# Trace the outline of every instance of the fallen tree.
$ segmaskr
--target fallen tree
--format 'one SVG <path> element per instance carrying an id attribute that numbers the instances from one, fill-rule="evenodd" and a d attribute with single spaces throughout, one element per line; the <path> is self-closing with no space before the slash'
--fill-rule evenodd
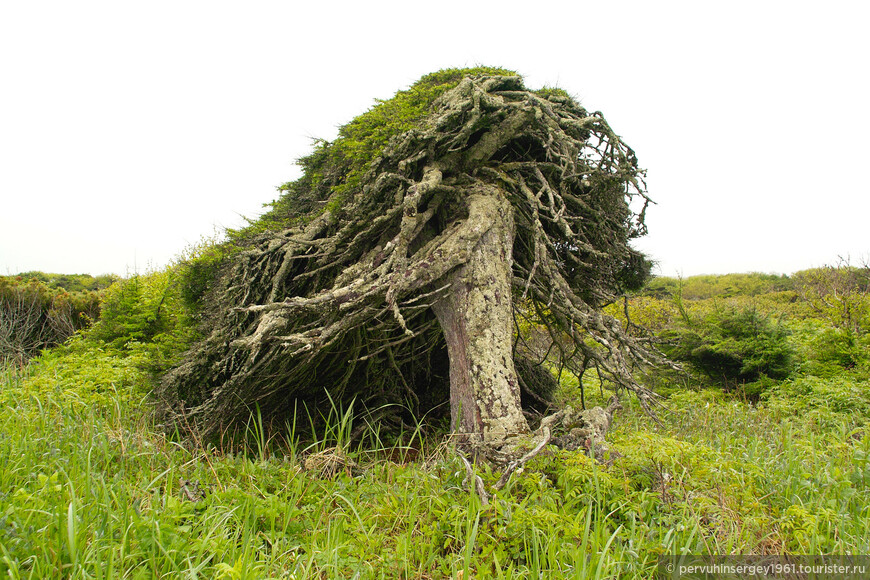
<path id="1" fill-rule="evenodd" d="M 308 409 L 353 400 L 368 411 L 370 421 L 393 423 L 438 412 L 449 401 L 451 429 L 462 445 L 504 459 L 517 459 L 520 439 L 529 442 L 530 428 L 523 404 L 546 410 L 553 378 L 537 369 L 552 360 L 580 374 L 593 364 L 614 386 L 634 393 L 647 409 L 654 395 L 632 377 L 632 365 L 658 361 L 656 353 L 601 310 L 629 289 L 638 288 L 649 273 L 649 262 L 628 243 L 645 232 L 644 215 L 649 200 L 634 152 L 615 134 L 601 114 L 588 112 L 562 90 L 531 91 L 510 70 L 445 70 L 428 76 L 343 127 L 337 141 L 319 143 L 312 154 L 300 161 L 304 176 L 282 187 L 283 194 L 268 214 L 233 236 L 221 259 L 192 267 L 207 336 L 189 352 L 186 361 L 165 376 L 160 391 L 168 414 L 208 436 L 248 419 L 256 405 L 266 421 L 282 423 L 304 403 Z M 546 349 L 525 347 L 520 323 L 530 320 L 548 336 Z M 537 440 L 551 438 L 546 420 Z"/>

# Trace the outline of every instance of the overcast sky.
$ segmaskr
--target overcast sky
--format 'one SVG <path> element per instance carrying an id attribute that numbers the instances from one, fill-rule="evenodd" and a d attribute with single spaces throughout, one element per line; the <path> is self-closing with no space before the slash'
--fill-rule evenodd
<path id="1" fill-rule="evenodd" d="M 577 97 L 588 110 L 600 110 L 647 167 L 649 192 L 657 204 L 648 211 L 649 235 L 636 245 L 658 261 L 661 275 L 759 271 L 786 273 L 835 261 L 842 254 L 857 260 L 870 254 L 870 187 L 865 176 L 870 145 L 870 91 L 868 87 L 870 2 L 662 1 L 407 2 L 143 1 L 0 1 L 0 275 L 35 270 L 64 273 L 129 273 L 163 267 L 188 245 L 256 215 L 276 196 L 275 187 L 300 175 L 293 161 L 309 152 L 312 138 L 334 139 L 338 127 L 427 73 L 444 68 L 482 64 L 518 70 L 530 88 L 557 85 Z"/>

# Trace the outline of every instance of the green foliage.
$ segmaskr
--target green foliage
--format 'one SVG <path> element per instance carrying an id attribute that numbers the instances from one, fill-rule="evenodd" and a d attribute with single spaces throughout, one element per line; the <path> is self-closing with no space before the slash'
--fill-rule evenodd
<path id="1" fill-rule="evenodd" d="M 783 379 L 790 375 L 794 368 L 795 362 L 794 350 L 788 339 L 790 333 L 780 322 L 776 322 L 753 307 L 745 307 L 738 310 L 726 307 L 715 310 L 701 320 L 688 319 L 685 327 L 667 333 L 670 343 L 665 346 L 666 353 L 674 359 L 688 362 L 711 378 L 732 387 L 739 383 L 757 381 L 763 377 Z"/>
<path id="2" fill-rule="evenodd" d="M 82 290 L 88 282 L 90 287 L 99 288 L 101 283 L 88 276 L 74 276 L 70 277 L 30 272 L 25 275 L 5 277 L 0 277 L 0 365 L 10 360 L 21 364 L 40 350 L 63 343 L 77 331 L 90 325 L 99 315 L 99 292 L 90 289 Z M 107 284 L 111 279 L 102 280 Z"/>
<path id="3" fill-rule="evenodd" d="M 824 362 L 832 362 L 846 369 L 851 369 L 866 363 L 870 357 L 870 335 L 865 333 L 859 336 L 847 330 L 837 329 L 825 329 L 814 342 L 818 359 Z"/>
<path id="4" fill-rule="evenodd" d="M 0 277 L 0 365 L 12 360 L 20 364 L 40 350 L 61 344 L 82 330 L 87 341 L 99 343 L 99 347 L 115 353 L 122 349 L 128 353 L 135 351 L 142 355 L 130 359 L 154 372 L 164 370 L 176 362 L 195 337 L 196 321 L 186 303 L 199 279 L 195 275 L 199 270 L 185 262 L 182 266 L 173 266 L 163 271 L 122 280 L 113 277 L 67 276 L 29 272 L 27 277 Z M 212 252 L 213 245 L 191 253 L 201 270 L 220 260 Z M 63 288 L 100 288 L 99 292 L 92 290 L 69 292 Z M 71 367 L 86 374 L 86 368 Z M 51 361 L 53 355 L 46 355 L 44 361 Z"/>
<path id="5" fill-rule="evenodd" d="M 841 375 L 845 371 L 866 372 L 870 363 L 870 335 L 857 336 L 848 330 L 833 327 L 824 321 L 816 319 L 809 319 L 793 325 L 800 350 L 800 369 L 804 374 L 828 378 Z"/>
<path id="6" fill-rule="evenodd" d="M 217 238 L 205 240 L 200 244 L 189 249 L 181 258 L 177 267 L 177 272 L 180 297 L 184 304 L 190 312 L 197 313 L 202 310 L 205 298 L 217 279 L 219 274 L 225 266 L 229 257 L 234 253 L 234 245 L 221 243 Z"/>
<path id="7" fill-rule="evenodd" d="M 23 370 L 0 369 L 0 573 L 13 577 L 168 577 L 260 578 L 269 577 L 451 578 L 462 577 L 529 578 L 650 578 L 662 554 L 781 553 L 866 553 L 870 545 L 870 442 L 865 425 L 870 409 L 867 381 L 843 376 L 835 380 L 793 379 L 769 390 L 759 407 L 710 391 L 673 394 L 661 427 L 653 427 L 629 399 L 610 438 L 611 451 L 602 465 L 581 453 L 548 449 L 525 466 L 486 507 L 463 484 L 466 469 L 454 455 L 414 434 L 408 444 L 384 445 L 375 430 L 364 436 L 369 443 L 356 449 L 341 433 L 350 432 L 347 412 L 334 410 L 320 440 L 307 449 L 298 443 L 291 417 L 284 437 L 266 438 L 253 417 L 251 448 L 179 446 L 148 421 L 142 403 L 148 387 L 147 351 L 135 348 L 115 349 L 92 338 L 81 338 L 38 358 Z M 305 454 L 343 444 L 360 469 L 327 478 L 300 469 Z M 480 474 L 490 486 L 499 475 L 480 466 Z"/>
<path id="8" fill-rule="evenodd" d="M 870 269 L 866 266 L 858 268 L 842 262 L 836 265 L 799 272 L 794 276 L 797 292 L 816 323 L 806 325 L 814 327 L 808 337 L 805 372 L 823 376 L 834 376 L 846 369 L 855 369 L 866 366 L 870 360 L 870 283 Z"/>
<path id="9" fill-rule="evenodd" d="M 103 296 L 101 320 L 85 333 L 88 340 L 96 341 L 111 349 L 122 349 L 144 353 L 143 363 L 151 372 L 158 373 L 164 371 L 177 362 L 196 337 L 196 320 L 185 303 L 184 285 L 179 283 L 179 279 L 184 280 L 184 266 L 172 266 L 164 270 L 145 275 L 138 275 L 116 283 Z"/>
<path id="10" fill-rule="evenodd" d="M 736 296 L 753 296 L 793 290 L 793 282 L 788 276 L 771 274 L 755 273 L 745 274 L 707 275 L 692 276 L 686 279 L 658 276 L 654 277 L 645 285 L 642 294 L 662 299 L 681 296 L 683 300 L 701 300 L 713 298 L 730 298 Z"/>
<path id="11" fill-rule="evenodd" d="M 149 384 L 140 372 L 146 361 L 145 354 L 115 350 L 77 335 L 66 345 L 47 351 L 32 361 L 27 373 L 27 395 L 43 400 L 51 397 L 62 398 L 67 404 L 80 410 L 92 408 L 107 408 L 139 401 L 147 396 Z"/>
<path id="12" fill-rule="evenodd" d="M 846 374 L 827 378 L 812 376 L 804 376 L 782 382 L 771 387 L 763 396 L 767 406 L 784 415 L 799 415 L 827 426 L 842 425 L 854 426 L 866 423 L 870 415 L 870 378 Z"/>
<path id="13" fill-rule="evenodd" d="M 332 142 L 316 139 L 314 152 L 298 161 L 304 175 L 298 180 L 281 185 L 278 189 L 283 195 L 271 205 L 271 209 L 246 229 L 229 232 L 232 239 L 245 239 L 264 230 L 281 228 L 297 222 L 304 214 L 319 213 L 325 208 L 324 202 L 333 192 L 337 193 L 328 209 L 335 212 L 358 187 L 371 162 L 379 156 L 390 139 L 416 127 L 426 118 L 434 101 L 469 75 L 493 75 L 516 76 L 514 71 L 491 67 L 446 69 L 424 76 L 407 89 L 399 91 L 390 99 L 377 101 L 371 109 L 340 128 L 338 138 Z"/>
<path id="14" fill-rule="evenodd" d="M 614 276 L 617 288 L 621 294 L 635 293 L 644 288 L 650 278 L 653 264 L 646 256 L 630 248 L 625 258 L 619 266 L 615 269 Z"/>
<path id="15" fill-rule="evenodd" d="M 79 274 L 71 275 L 48 273 L 37 271 L 32 271 L 19 274 L 13 277 L 18 280 L 29 281 L 37 281 L 51 289 L 56 290 L 64 290 L 69 293 L 92 292 L 98 292 L 107 288 L 119 279 L 119 277 L 111 274 L 96 276 L 92 276 L 88 274 Z"/>
<path id="16" fill-rule="evenodd" d="M 91 330 L 89 334 L 91 338 L 105 342 L 116 348 L 124 347 L 131 341 L 149 341 L 168 326 L 167 313 L 162 307 L 167 294 L 169 281 L 167 276 L 142 276 L 136 275 L 113 286 L 105 295 L 102 302 L 102 318 Z"/>
<path id="17" fill-rule="evenodd" d="M 556 87 L 550 87 L 546 86 L 533 92 L 543 98 L 552 100 L 555 99 L 572 99 L 571 95 L 566 91 L 560 88 Z"/>
<path id="18" fill-rule="evenodd" d="M 490 67 L 477 67 L 461 69 L 447 69 L 426 75 L 413 84 L 409 89 L 400 91 L 390 100 L 377 100 L 375 106 L 367 112 L 354 118 L 351 122 L 340 128 L 339 137 L 334 144 L 338 155 L 350 163 L 348 184 L 352 186 L 365 170 L 370 162 L 378 156 L 391 138 L 407 131 L 418 125 L 427 115 L 433 102 L 448 90 L 456 86 L 465 76 L 488 75 L 517 76 L 514 71 Z"/>
<path id="19" fill-rule="evenodd" d="M 757 553 L 775 546 L 779 553 L 851 553 L 843 542 L 859 546 L 870 545 L 870 526 L 863 520 L 869 512 L 866 503 L 870 496 L 863 480 L 866 452 L 870 444 L 865 429 L 856 429 L 840 414 L 840 421 L 820 422 L 812 414 L 792 409 L 788 400 L 774 407 L 772 402 L 759 407 L 711 391 L 685 392 L 670 398 L 675 411 L 665 421 L 668 434 L 676 440 L 693 443 L 688 454 L 677 455 L 668 450 L 659 460 L 672 465 L 668 471 L 672 482 L 682 479 L 702 484 L 687 491 L 688 507 L 700 517 L 704 509 L 719 509 L 719 518 L 702 517 L 706 545 L 699 553 Z M 643 440 L 642 416 L 629 414 L 620 421 L 619 432 Z M 773 391 L 766 396 L 771 402 L 781 395 Z M 633 454 L 619 446 L 620 453 Z"/>
<path id="20" fill-rule="evenodd" d="M 797 272 L 794 277 L 797 291 L 813 311 L 820 317 L 828 321 L 833 327 L 856 337 L 861 337 L 870 330 L 870 267 L 859 268 L 842 262 L 837 265 Z"/>
<path id="21" fill-rule="evenodd" d="M 753 381 L 753 377 L 744 374 L 753 367 L 767 378 L 748 386 L 749 394 L 755 394 L 786 376 L 790 365 L 786 364 L 788 349 L 800 375 L 833 378 L 848 370 L 866 374 L 870 360 L 870 339 L 867 335 L 870 284 L 866 269 L 842 264 L 799 272 L 790 277 L 755 274 L 691 277 L 684 280 L 660 277 L 652 279 L 640 294 L 630 300 L 628 311 L 632 322 L 645 327 L 673 343 L 665 347 L 673 356 L 706 366 L 708 375 L 730 376 L 730 382 Z M 773 321 L 774 333 L 762 331 L 754 341 L 751 332 L 725 341 L 719 325 L 724 303 L 724 312 L 755 311 L 755 316 Z M 740 353 L 747 348 L 758 351 L 758 356 L 750 356 L 750 366 L 744 370 L 745 355 Z M 768 361 L 773 361 L 773 375 L 763 369 Z M 789 347 L 783 353 L 783 334 L 787 334 Z M 620 308 L 612 312 L 625 320 Z"/>

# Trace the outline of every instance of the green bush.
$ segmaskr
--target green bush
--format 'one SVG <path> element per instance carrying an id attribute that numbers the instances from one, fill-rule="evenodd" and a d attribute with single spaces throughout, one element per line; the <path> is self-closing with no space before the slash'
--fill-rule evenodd
<path id="1" fill-rule="evenodd" d="M 180 296 L 186 307 L 192 311 L 200 311 L 207 294 L 212 288 L 226 262 L 229 255 L 232 251 L 231 246 L 213 241 L 208 241 L 191 250 L 187 256 L 183 258 L 178 267 Z"/>
<path id="2" fill-rule="evenodd" d="M 722 384 L 727 388 L 732 388 L 741 383 L 757 382 L 764 377 L 775 379 L 786 379 L 795 369 L 795 352 L 789 341 L 789 331 L 781 324 L 762 314 L 753 306 L 737 309 L 731 307 L 719 308 L 699 320 L 693 320 L 686 316 L 685 325 L 681 328 L 664 332 L 666 353 L 675 360 L 687 362 L 713 380 Z"/>
<path id="3" fill-rule="evenodd" d="M 850 266 L 846 261 L 836 265 L 799 272 L 794 275 L 797 292 L 818 318 L 829 322 L 832 327 L 845 331 L 859 337 L 867 333 L 870 328 L 870 267 L 865 266 L 860 268 Z"/>
<path id="4" fill-rule="evenodd" d="M 866 335 L 860 336 L 847 329 L 831 328 L 826 328 L 811 339 L 811 343 L 814 359 L 823 365 L 828 364 L 834 364 L 838 373 L 844 369 L 853 369 L 870 359 L 870 336 Z"/>
<path id="5" fill-rule="evenodd" d="M 87 274 L 74 274 L 70 275 L 64 274 L 47 273 L 38 271 L 29 271 L 14 277 L 19 280 L 32 281 L 37 281 L 51 289 L 56 290 L 64 290 L 70 293 L 89 292 L 98 292 L 107 288 L 120 279 L 119 277 L 111 274 L 95 276 Z"/>
<path id="6" fill-rule="evenodd" d="M 162 271 L 140 276 L 135 276 L 117 283 L 106 292 L 103 300 L 101 319 L 87 333 L 87 338 L 104 343 L 110 348 L 132 350 L 138 352 L 144 351 L 147 367 L 154 372 L 164 371 L 177 362 L 177 358 L 187 349 L 195 337 L 195 323 L 181 296 L 179 266 L 173 266 Z"/>
<path id="7" fill-rule="evenodd" d="M 643 295 L 664 298 L 680 296 L 686 300 L 702 300 L 712 298 L 727 298 L 737 296 L 757 296 L 773 293 L 791 291 L 794 285 L 793 281 L 785 275 L 780 275 L 757 273 L 747 273 L 745 274 L 708 275 L 692 276 L 685 279 L 657 276 L 651 279 L 644 287 Z"/>
<path id="8" fill-rule="evenodd" d="M 69 292 L 56 283 L 50 284 L 52 275 L 33 272 L 26 276 L 0 277 L 0 363 L 15 362 L 19 365 L 43 349 L 63 343 L 79 330 L 86 327 L 99 316 L 99 294 L 92 290 Z"/>
<path id="9" fill-rule="evenodd" d="M 165 284 L 154 284 L 155 280 L 149 280 L 139 276 L 134 276 L 113 286 L 105 295 L 102 305 L 102 318 L 91 330 L 90 337 L 107 343 L 114 347 L 122 347 L 131 341 L 149 341 L 166 327 L 166 317 L 162 307 L 166 290 Z"/>

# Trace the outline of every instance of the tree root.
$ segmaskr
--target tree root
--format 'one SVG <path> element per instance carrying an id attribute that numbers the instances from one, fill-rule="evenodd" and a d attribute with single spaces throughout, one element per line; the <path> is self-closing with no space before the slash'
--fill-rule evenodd
<path id="1" fill-rule="evenodd" d="M 605 442 L 605 436 L 611 425 L 614 413 L 622 407 L 615 395 L 610 400 L 607 408 L 597 407 L 587 410 L 576 411 L 568 407 L 543 419 L 540 426 L 533 434 L 513 436 L 497 449 L 457 444 L 454 448 L 454 452 L 461 460 L 466 470 L 465 486 L 471 483 L 483 506 L 488 506 L 494 494 L 502 490 L 509 482 L 513 474 L 521 471 L 526 464 L 537 456 L 549 445 L 570 451 L 581 449 L 600 462 L 604 461 L 604 456 L 608 448 Z M 482 459 L 501 470 L 501 475 L 489 492 L 482 478 L 476 472 L 462 447 L 467 447 L 467 453 L 475 459 Z M 523 453 L 532 443 L 532 449 Z M 553 437 L 554 432 L 558 433 L 559 437 Z"/>

